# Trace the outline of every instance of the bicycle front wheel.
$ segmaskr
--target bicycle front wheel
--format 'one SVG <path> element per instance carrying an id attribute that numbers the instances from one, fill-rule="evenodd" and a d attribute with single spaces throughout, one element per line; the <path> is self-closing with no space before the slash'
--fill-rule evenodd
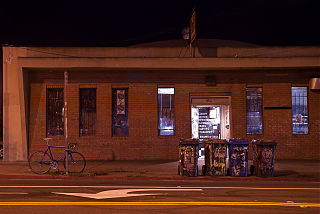
<path id="1" fill-rule="evenodd" d="M 48 172 L 50 170 L 51 166 L 51 160 L 48 154 L 41 151 L 40 151 L 33 153 L 30 157 L 28 161 L 29 165 L 29 167 L 31 170 L 33 172 L 37 174 L 44 174 Z"/>
<path id="2" fill-rule="evenodd" d="M 75 152 L 69 152 L 67 156 L 68 158 L 68 172 L 71 173 L 80 173 L 84 171 L 86 165 L 86 161 L 84 157 L 81 153 Z M 66 170 L 66 156 L 64 159 L 64 166 Z"/>

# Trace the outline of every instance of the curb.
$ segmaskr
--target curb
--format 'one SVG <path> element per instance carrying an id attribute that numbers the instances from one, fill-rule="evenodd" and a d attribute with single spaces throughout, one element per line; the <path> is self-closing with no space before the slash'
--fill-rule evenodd
<path id="1" fill-rule="evenodd" d="M 39 180 L 50 180 L 54 179 L 61 180 L 167 180 L 176 181 L 187 180 L 202 181 L 200 180 L 207 181 L 234 181 L 238 180 L 247 181 L 301 181 L 316 182 L 320 182 L 320 179 L 316 178 L 293 178 L 285 177 L 281 178 L 277 177 L 267 177 L 267 178 L 251 176 L 249 177 L 211 177 L 207 176 L 193 177 L 151 177 L 119 176 L 115 177 L 107 176 L 85 176 L 81 177 L 77 176 L 63 176 L 35 175 L 8 175 L 0 174 L 0 180 L 9 179 L 15 179 L 28 180 L 32 179 Z"/>

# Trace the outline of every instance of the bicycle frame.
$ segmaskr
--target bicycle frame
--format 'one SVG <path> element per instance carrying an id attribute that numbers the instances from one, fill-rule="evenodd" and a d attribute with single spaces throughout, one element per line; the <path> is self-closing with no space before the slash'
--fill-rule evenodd
<path id="1" fill-rule="evenodd" d="M 66 148 L 66 146 L 47 146 L 47 148 L 45 152 L 44 151 L 44 155 L 40 161 L 40 163 L 47 164 L 47 165 L 51 165 L 51 163 L 47 163 L 43 162 L 42 161 L 45 156 L 45 155 L 49 153 L 50 154 L 50 158 L 51 162 L 56 161 L 58 163 L 59 163 L 61 159 L 65 157 L 66 153 L 65 151 L 58 160 L 54 160 L 52 153 L 51 148 Z M 68 152 L 68 156 L 69 154 L 72 162 L 73 162 L 73 159 L 71 154 L 70 149 L 66 149 L 64 150 Z"/>

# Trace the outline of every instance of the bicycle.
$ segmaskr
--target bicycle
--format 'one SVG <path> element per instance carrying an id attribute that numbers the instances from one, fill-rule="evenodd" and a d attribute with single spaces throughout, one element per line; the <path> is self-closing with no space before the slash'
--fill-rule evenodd
<path id="1" fill-rule="evenodd" d="M 66 168 L 66 152 L 68 153 L 67 158 L 68 156 L 68 172 L 71 173 L 80 173 L 84 171 L 86 165 L 86 161 L 84 157 L 81 153 L 72 151 L 70 150 L 75 148 L 77 144 L 69 144 L 66 146 L 50 146 L 49 141 L 53 139 L 51 138 L 43 138 L 43 139 L 47 144 L 47 148 L 45 152 L 41 151 L 34 152 L 29 158 L 28 162 L 30 167 L 31 171 L 37 174 L 44 174 L 50 171 L 51 168 L 56 169 L 58 168 L 58 164 L 63 158 L 64 165 L 65 170 Z M 54 160 L 52 153 L 51 148 L 65 148 L 65 151 L 58 160 Z"/>

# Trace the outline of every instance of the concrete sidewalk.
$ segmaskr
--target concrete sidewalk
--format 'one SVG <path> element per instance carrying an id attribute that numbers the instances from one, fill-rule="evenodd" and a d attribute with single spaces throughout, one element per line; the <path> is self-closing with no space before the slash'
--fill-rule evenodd
<path id="1" fill-rule="evenodd" d="M 204 163 L 204 159 L 199 159 L 198 167 L 199 169 L 199 177 L 182 177 L 178 175 L 178 161 L 166 160 L 152 160 L 108 161 L 87 161 L 87 165 L 85 170 L 81 175 L 73 176 L 65 176 L 63 166 L 61 163 L 58 170 L 60 171 L 52 169 L 47 175 L 39 175 L 35 174 L 30 170 L 27 162 L 8 162 L 0 161 L 0 179 L 50 179 L 54 178 L 69 179 L 131 179 L 210 179 L 240 179 L 233 177 L 228 176 L 218 177 L 214 177 L 202 176 L 201 168 Z M 295 180 L 320 181 L 320 160 L 277 160 L 275 164 L 275 176 L 271 178 L 258 178 L 254 176 L 251 176 L 248 168 L 248 177 L 242 177 L 241 179 L 257 179 L 280 180 Z M 249 160 L 249 167 L 253 162 Z"/>

